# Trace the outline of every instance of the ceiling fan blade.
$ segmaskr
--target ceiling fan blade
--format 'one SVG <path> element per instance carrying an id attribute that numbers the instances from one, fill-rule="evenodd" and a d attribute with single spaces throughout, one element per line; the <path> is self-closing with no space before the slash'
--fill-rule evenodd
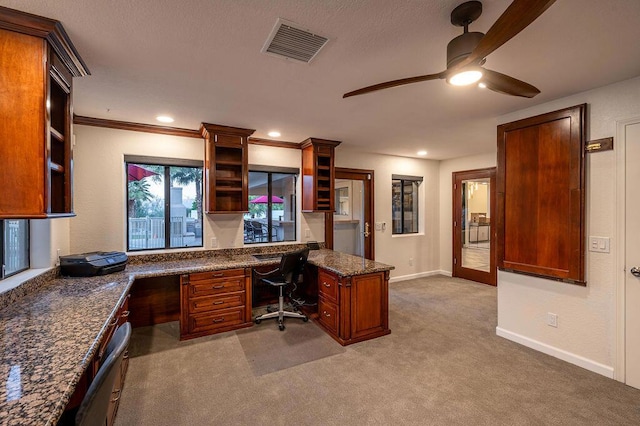
<path id="1" fill-rule="evenodd" d="M 527 83 L 501 73 L 494 71 L 485 68 L 483 74 L 482 81 L 486 86 L 489 89 L 499 93 L 515 96 L 530 98 L 532 98 L 541 92 L 535 87 Z"/>
<path id="2" fill-rule="evenodd" d="M 470 64 L 478 64 L 491 53 L 515 36 L 533 22 L 557 0 L 514 0 L 487 32 L 469 56 L 455 65 L 454 68 L 459 69 Z"/>
<path id="3" fill-rule="evenodd" d="M 439 73 L 413 77 L 395 80 L 382 83 L 366 87 L 353 91 L 347 93 L 343 95 L 343 98 L 364 94 L 380 90 L 394 87 L 409 84 L 425 81 L 440 79 L 445 77 L 448 72 L 444 71 Z"/>

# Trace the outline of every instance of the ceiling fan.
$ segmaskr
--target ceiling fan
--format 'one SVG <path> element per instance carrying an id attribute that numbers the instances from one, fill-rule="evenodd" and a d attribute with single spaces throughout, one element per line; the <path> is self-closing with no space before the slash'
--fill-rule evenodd
<path id="1" fill-rule="evenodd" d="M 556 1 L 554 0 L 514 0 L 493 25 L 485 34 L 478 32 L 468 32 L 468 26 L 482 14 L 482 3 L 478 1 L 468 1 L 457 6 L 451 13 L 451 24 L 465 28 L 463 34 L 451 40 L 447 46 L 447 69 L 439 73 L 394 80 L 366 87 L 344 94 L 343 98 L 359 95 L 393 87 L 425 81 L 443 79 L 453 85 L 468 85 L 476 83 L 496 92 L 508 95 L 532 98 L 540 92 L 537 88 L 527 83 L 501 73 L 484 68 L 485 58 L 528 26 Z"/>

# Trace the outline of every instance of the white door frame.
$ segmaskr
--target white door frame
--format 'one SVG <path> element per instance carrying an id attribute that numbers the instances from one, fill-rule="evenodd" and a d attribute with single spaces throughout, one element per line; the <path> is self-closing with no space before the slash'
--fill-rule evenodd
<path id="1" fill-rule="evenodd" d="M 625 294 L 626 286 L 625 261 L 626 257 L 625 246 L 625 239 L 626 229 L 625 225 L 626 191 L 625 183 L 626 175 L 625 161 L 626 157 L 626 126 L 640 123 L 640 116 L 622 120 L 616 121 L 616 144 L 615 148 L 616 154 L 616 225 L 617 240 L 616 247 L 616 308 L 615 320 L 616 324 L 616 350 L 614 370 L 614 379 L 625 383 L 626 372 L 625 367 L 625 353 L 626 349 L 625 340 Z"/>

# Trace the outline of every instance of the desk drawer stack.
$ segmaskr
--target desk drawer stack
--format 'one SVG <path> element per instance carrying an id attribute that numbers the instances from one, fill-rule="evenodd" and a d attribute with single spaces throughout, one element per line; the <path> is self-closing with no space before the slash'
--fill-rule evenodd
<path id="1" fill-rule="evenodd" d="M 234 269 L 197 273 L 182 275 L 180 288 L 182 308 L 180 325 L 181 331 L 181 339 L 188 339 L 250 326 L 252 325 L 251 310 L 251 270 L 247 268 Z"/>

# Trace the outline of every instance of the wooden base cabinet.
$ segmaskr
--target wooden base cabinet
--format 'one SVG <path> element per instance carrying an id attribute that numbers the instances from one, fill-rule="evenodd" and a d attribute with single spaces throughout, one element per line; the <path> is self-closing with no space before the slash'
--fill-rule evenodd
<path id="1" fill-rule="evenodd" d="M 235 269 L 188 274 L 181 277 L 180 295 L 181 301 L 180 336 L 181 340 L 193 338 L 250 326 L 252 325 L 251 282 L 251 268 L 239 268 Z"/>
<path id="2" fill-rule="evenodd" d="M 382 336 L 390 333 L 388 322 L 388 288 L 389 272 L 382 272 L 346 277 L 341 277 L 319 267 L 318 274 L 318 321 L 328 334 L 341 344 L 346 345 Z"/>

